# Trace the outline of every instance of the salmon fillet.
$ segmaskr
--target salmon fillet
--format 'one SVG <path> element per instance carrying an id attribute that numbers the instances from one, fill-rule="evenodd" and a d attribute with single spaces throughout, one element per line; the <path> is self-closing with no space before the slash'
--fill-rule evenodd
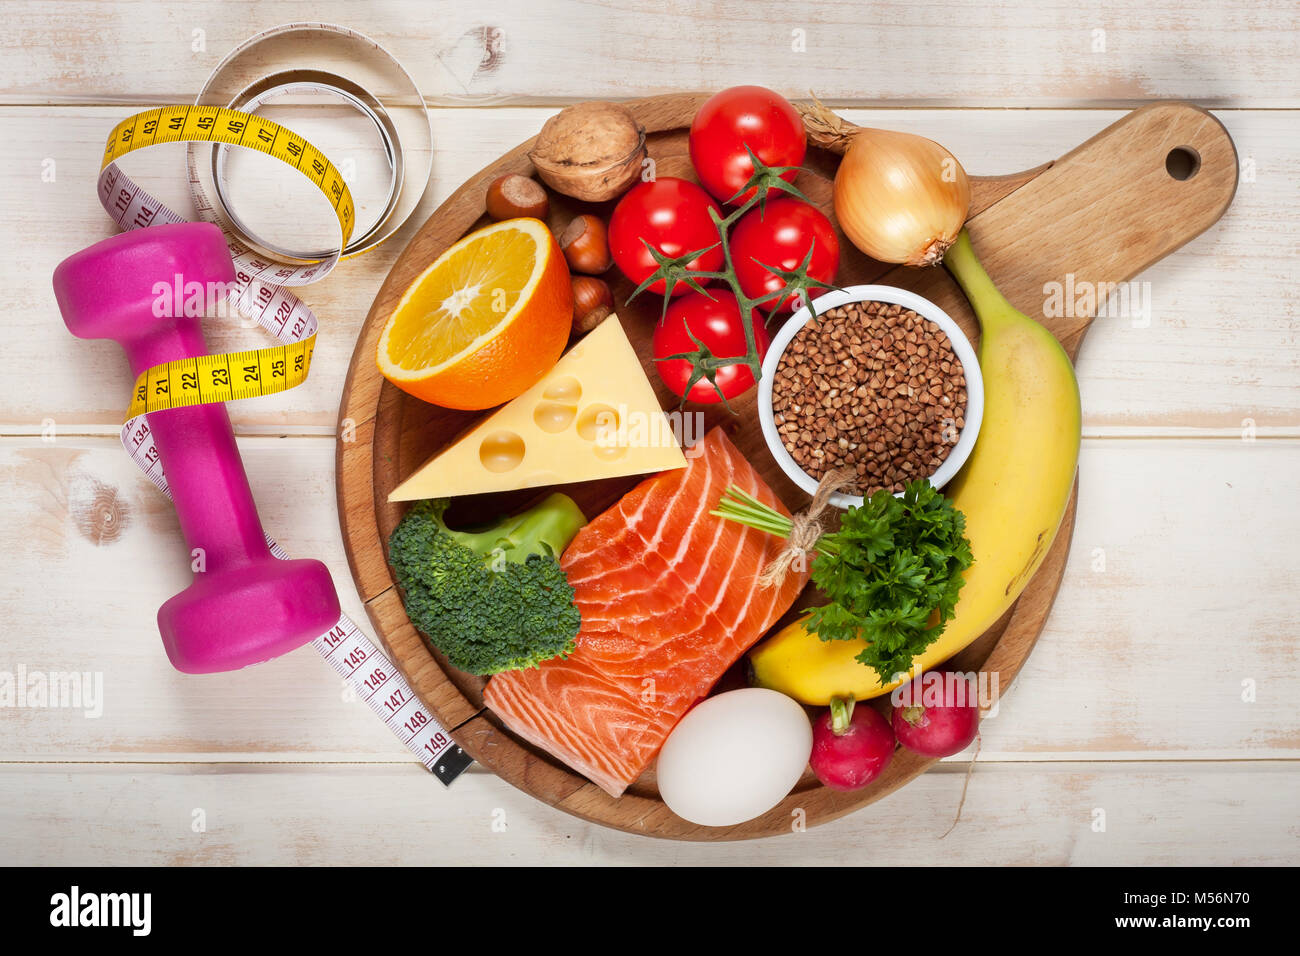
<path id="1" fill-rule="evenodd" d="M 680 717 L 711 690 L 715 682 L 791 605 L 806 583 L 806 573 L 790 573 L 780 587 L 761 588 L 755 578 L 784 546 L 780 539 L 710 515 L 727 486 L 734 484 L 782 512 L 785 507 L 719 428 L 708 433 L 685 468 L 649 477 L 579 532 L 561 557 L 583 619 L 573 655 L 530 669 L 497 674 L 488 682 L 483 699 L 512 732 L 547 751 L 616 797 L 646 770 Z"/>

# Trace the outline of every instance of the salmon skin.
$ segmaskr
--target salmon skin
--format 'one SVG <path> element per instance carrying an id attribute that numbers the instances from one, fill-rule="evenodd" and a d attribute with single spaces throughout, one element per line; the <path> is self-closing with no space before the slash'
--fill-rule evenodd
<path id="1" fill-rule="evenodd" d="M 727 487 L 734 484 L 787 515 L 785 507 L 719 428 L 708 434 L 686 468 L 649 477 L 579 532 L 561 557 L 583 619 L 573 654 L 530 669 L 497 674 L 487 685 L 483 699 L 513 733 L 552 754 L 616 797 L 648 768 L 676 723 L 792 604 L 807 582 L 807 572 L 791 572 L 780 587 L 761 588 L 756 577 L 783 548 L 782 539 L 710 515 Z"/>

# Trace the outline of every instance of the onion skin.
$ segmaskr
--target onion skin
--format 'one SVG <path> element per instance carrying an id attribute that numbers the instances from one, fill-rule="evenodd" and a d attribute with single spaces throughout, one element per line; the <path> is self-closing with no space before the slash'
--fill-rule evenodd
<path id="1" fill-rule="evenodd" d="M 836 216 L 845 234 L 861 251 L 882 262 L 919 266 L 935 266 L 958 236 L 969 211 L 971 194 L 968 176 L 949 151 L 936 142 L 911 134 L 864 128 L 853 137 L 834 179 L 833 198 Z"/>
<path id="2" fill-rule="evenodd" d="M 961 165 L 945 147 L 929 139 L 908 133 L 856 127 L 815 101 L 813 105 L 799 107 L 811 142 L 844 156 L 834 179 L 833 204 L 840 227 L 857 248 L 878 261 L 913 266 L 936 266 L 959 234 L 969 213 L 971 194 L 969 178 Z"/>

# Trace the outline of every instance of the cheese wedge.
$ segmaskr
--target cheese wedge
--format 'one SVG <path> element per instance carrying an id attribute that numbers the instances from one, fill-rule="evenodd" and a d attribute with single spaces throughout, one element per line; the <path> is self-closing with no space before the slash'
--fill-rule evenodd
<path id="1" fill-rule="evenodd" d="M 617 316 L 610 316 L 562 357 L 547 376 L 420 467 L 388 496 L 390 502 L 504 491 L 685 468 L 686 461 L 669 417 L 665 415 Z"/>

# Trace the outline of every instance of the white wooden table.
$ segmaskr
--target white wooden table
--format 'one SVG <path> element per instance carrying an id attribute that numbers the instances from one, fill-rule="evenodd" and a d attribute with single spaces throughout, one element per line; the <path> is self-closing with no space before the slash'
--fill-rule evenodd
<path id="1" fill-rule="evenodd" d="M 1300 239 L 1300 39 L 1295 4 L 1158 0 L 839 3 L 535 2 L 59 2 L 0 3 L 0 148 L 4 370 L 0 400 L 0 595 L 5 622 L 0 673 L 78 671 L 103 675 L 102 716 L 66 708 L 0 706 L 0 863 L 844 863 L 907 862 L 1128 864 L 1300 862 L 1300 588 L 1300 329 L 1295 286 Z M 984 735 L 961 821 L 948 837 L 970 755 L 953 758 L 897 794 L 833 825 L 751 844 L 700 846 L 659 842 L 584 825 L 476 769 L 444 791 L 307 648 L 247 672 L 197 678 L 170 669 L 153 623 L 157 605 L 189 583 L 188 557 L 170 507 L 134 469 L 115 438 L 130 376 L 116 344 L 73 340 L 61 324 L 49 283 L 59 259 L 112 233 L 93 191 L 104 135 L 119 118 L 148 105 L 190 100 L 220 57 L 256 30 L 298 18 L 340 21 L 380 39 L 413 72 L 429 103 L 434 132 L 433 178 L 423 209 L 392 243 L 343 266 L 304 295 L 324 321 L 310 382 L 287 394 L 230 407 L 264 523 L 292 554 L 321 556 L 333 569 L 346 610 L 364 621 L 342 551 L 334 495 L 335 419 L 349 356 L 370 301 L 412 228 L 465 178 L 536 130 L 560 103 L 759 82 L 796 97 L 812 89 L 858 122 L 917 131 L 945 142 L 975 175 L 1015 171 L 1056 157 L 1143 102 L 1173 96 L 1214 108 L 1235 138 L 1243 169 L 1237 198 L 1219 225 L 1149 271 L 1152 322 L 1097 321 L 1078 358 L 1085 422 L 1077 529 L 1061 594 L 1040 643 Z M 181 203 L 182 149 L 173 146 L 132 158 L 140 183 Z M 210 325 L 209 340 L 223 350 L 260 343 L 255 332 Z"/>

